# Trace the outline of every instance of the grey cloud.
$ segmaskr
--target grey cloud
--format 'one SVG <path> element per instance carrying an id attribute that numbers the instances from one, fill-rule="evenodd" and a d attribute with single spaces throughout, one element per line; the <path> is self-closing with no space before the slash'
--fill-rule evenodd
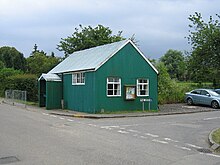
<path id="1" fill-rule="evenodd" d="M 39 48 L 49 53 L 53 51 L 62 57 L 63 53 L 56 50 L 56 46 L 59 42 L 61 38 L 64 38 L 70 35 L 74 32 L 74 28 L 81 24 L 85 26 L 90 25 L 95 26 L 98 24 L 102 24 L 111 28 L 115 34 L 117 31 L 122 30 L 125 37 L 131 37 L 133 33 L 139 41 L 140 48 L 146 56 L 153 58 L 158 58 L 164 54 L 169 49 L 175 49 L 182 50 L 191 49 L 184 37 L 188 35 L 188 26 L 189 22 L 187 17 L 197 11 L 202 13 L 204 17 L 208 17 L 217 13 L 219 13 L 219 8 L 220 2 L 217 0 L 210 1 L 206 0 L 188 0 L 184 1 L 178 0 L 157 0 L 153 1 L 147 0 L 108 0 L 104 1 L 96 0 L 92 1 L 88 0 L 83 0 L 79 1 L 73 0 L 59 0 L 55 1 L 49 0 L 43 0 L 33 1 L 25 0 L 9 1 L 5 0 L 5 1 L 0 2 L 0 23 L 1 27 L 0 34 L 0 46 L 7 45 L 16 47 L 27 56 L 30 54 L 35 43 L 39 44 Z"/>

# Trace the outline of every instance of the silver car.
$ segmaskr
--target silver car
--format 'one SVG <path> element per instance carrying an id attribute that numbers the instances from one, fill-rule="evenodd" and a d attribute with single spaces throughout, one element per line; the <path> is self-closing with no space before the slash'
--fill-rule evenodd
<path id="1" fill-rule="evenodd" d="M 219 94 L 220 94 L 220 89 L 215 89 L 214 91 Z"/>
<path id="2" fill-rule="evenodd" d="M 220 104 L 220 95 L 213 90 L 211 89 L 196 89 L 190 92 L 186 93 L 185 94 L 185 101 L 186 101 L 188 105 L 199 104 L 211 106 L 211 107 L 217 109 L 215 108 L 219 108 Z"/>

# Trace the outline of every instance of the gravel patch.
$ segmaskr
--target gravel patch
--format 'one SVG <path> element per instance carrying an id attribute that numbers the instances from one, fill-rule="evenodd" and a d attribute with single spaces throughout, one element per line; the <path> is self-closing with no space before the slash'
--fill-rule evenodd
<path id="1" fill-rule="evenodd" d="M 216 110 L 212 108 L 207 106 L 197 105 L 190 106 L 186 104 L 182 103 L 178 103 L 180 104 L 169 104 L 159 105 L 159 108 L 160 112 L 190 112 L 194 111 L 192 112 L 196 111 L 195 112 L 207 111 L 211 110 L 210 111 Z M 218 110 L 220 110 L 219 108 Z"/>

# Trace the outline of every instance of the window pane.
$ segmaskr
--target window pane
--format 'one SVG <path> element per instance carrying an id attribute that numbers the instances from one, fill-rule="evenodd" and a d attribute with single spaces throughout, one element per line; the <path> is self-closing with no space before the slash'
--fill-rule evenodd
<path id="1" fill-rule="evenodd" d="M 108 90 L 108 95 L 113 95 L 113 90 Z"/>
<path id="2" fill-rule="evenodd" d="M 111 89 L 113 89 L 113 84 L 108 84 L 108 90 Z"/>
<path id="3" fill-rule="evenodd" d="M 113 82 L 115 80 L 111 77 L 109 77 L 108 80 L 108 82 Z"/>
<path id="4" fill-rule="evenodd" d="M 76 83 L 76 74 L 72 74 L 72 83 Z"/>
<path id="5" fill-rule="evenodd" d="M 85 83 L 85 77 L 82 78 L 82 83 Z"/>
<path id="6" fill-rule="evenodd" d="M 119 82 L 119 78 L 114 78 L 114 82 Z"/>
<path id="7" fill-rule="evenodd" d="M 145 90 L 141 90 L 140 93 L 140 95 L 146 95 L 146 91 Z"/>

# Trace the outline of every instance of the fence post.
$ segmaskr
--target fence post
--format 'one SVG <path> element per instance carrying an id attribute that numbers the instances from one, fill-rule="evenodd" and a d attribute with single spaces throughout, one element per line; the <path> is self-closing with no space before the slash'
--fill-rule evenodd
<path id="1" fill-rule="evenodd" d="M 25 109 L 27 106 L 27 101 L 26 103 L 27 99 L 27 91 L 24 91 L 24 97 L 25 105 Z"/>
<path id="2" fill-rule="evenodd" d="M 14 102 L 15 97 L 14 96 L 14 90 L 12 90 L 12 101 L 13 107 L 15 105 Z"/>

